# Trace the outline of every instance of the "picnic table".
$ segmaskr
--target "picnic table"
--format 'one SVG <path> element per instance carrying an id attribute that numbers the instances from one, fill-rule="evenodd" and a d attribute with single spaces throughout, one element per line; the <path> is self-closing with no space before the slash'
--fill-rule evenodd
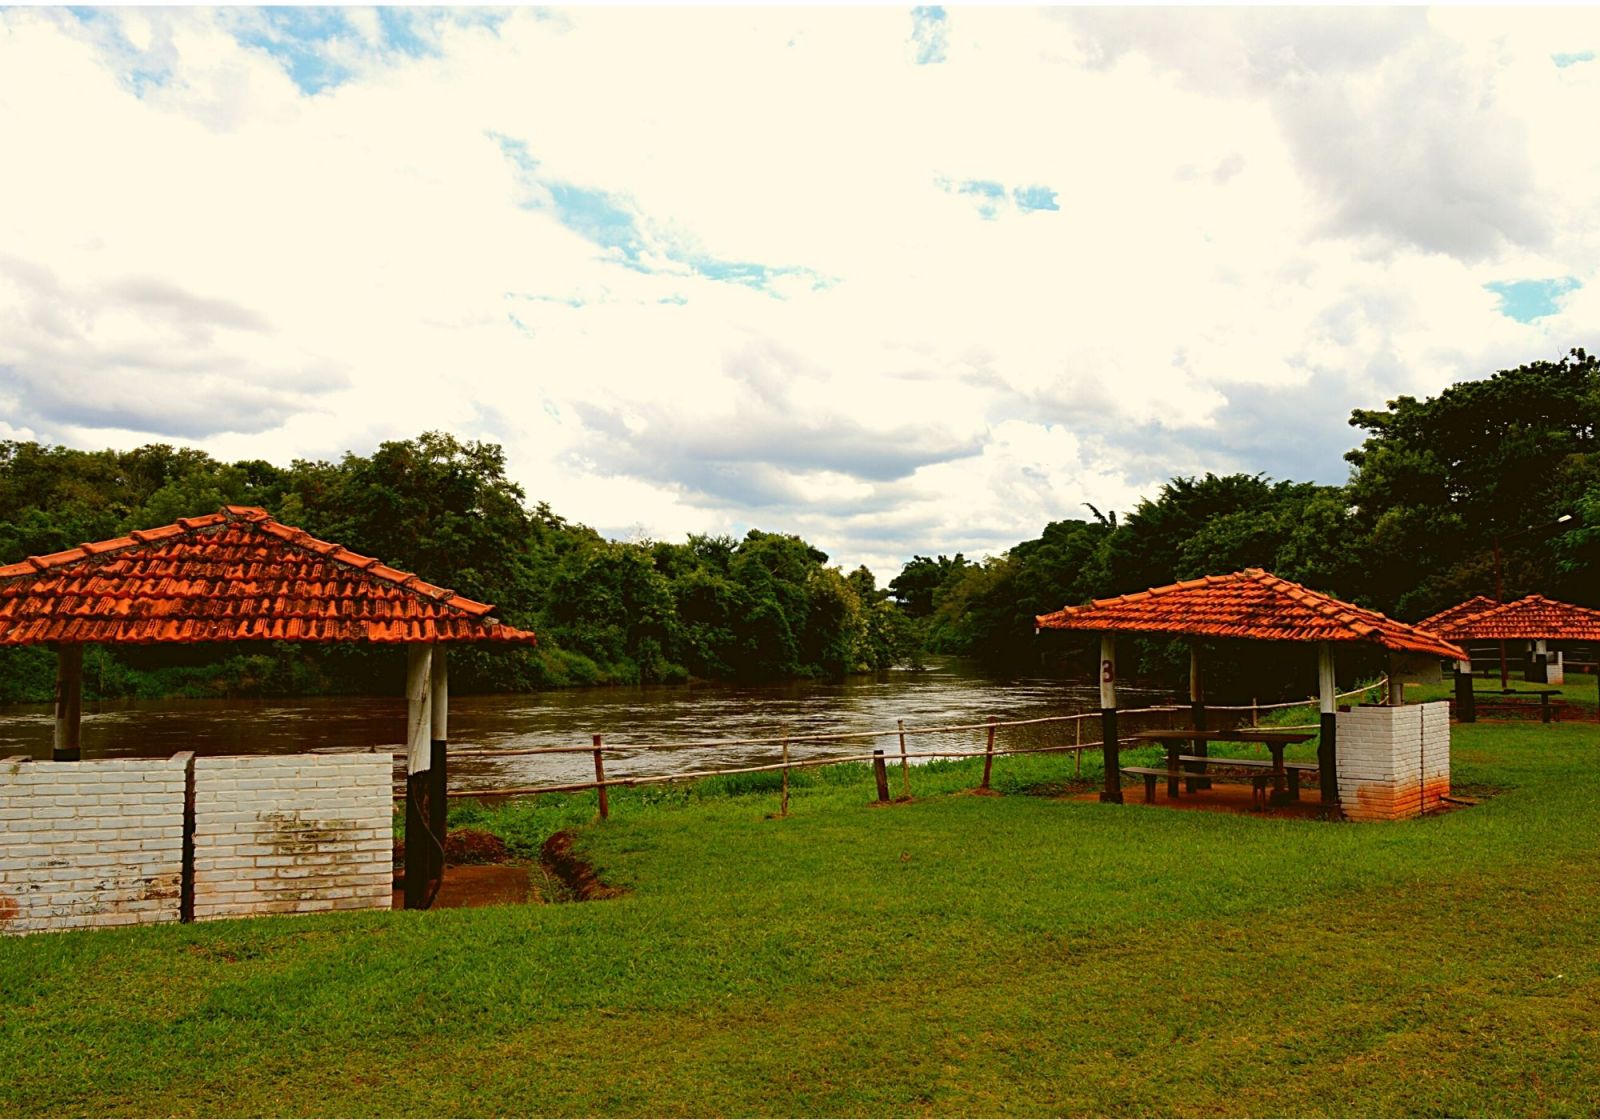
<path id="1" fill-rule="evenodd" d="M 1230 759 L 1219 757 L 1181 754 L 1185 743 L 1235 742 L 1265 745 L 1272 756 L 1271 771 L 1274 804 L 1291 799 L 1287 784 L 1287 771 L 1283 757 L 1286 746 L 1310 741 L 1316 735 L 1301 731 L 1285 731 L 1255 728 L 1228 730 L 1175 729 L 1146 731 L 1133 736 L 1136 740 L 1163 744 L 1167 750 L 1168 796 L 1177 797 L 1180 776 L 1190 784 L 1190 792 L 1194 791 L 1196 781 L 1205 781 L 1205 775 L 1198 771 L 1185 771 L 1180 768 L 1186 763 L 1192 766 L 1207 763 L 1252 767 L 1262 766 L 1262 761 L 1254 759 Z M 1298 773 L 1294 790 L 1298 794 Z"/>
<path id="2" fill-rule="evenodd" d="M 1538 696 L 1541 722 L 1547 724 L 1551 722 L 1553 712 L 1551 699 L 1562 694 L 1560 689 L 1519 690 L 1505 689 L 1475 694 L 1475 703 L 1492 707 L 1497 706 L 1504 710 L 1532 709 L 1532 703 L 1523 703 L 1520 698 Z"/>

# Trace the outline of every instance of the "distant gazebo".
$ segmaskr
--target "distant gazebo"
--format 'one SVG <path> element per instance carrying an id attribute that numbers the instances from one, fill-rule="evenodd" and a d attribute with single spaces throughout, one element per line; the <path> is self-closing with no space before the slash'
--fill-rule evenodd
<path id="1" fill-rule="evenodd" d="M 1404 658 L 1440 659 L 1465 657 L 1464 651 L 1436 635 L 1275 576 L 1255 567 L 1225 575 L 1209 576 L 1079 605 L 1035 617 L 1038 630 L 1086 630 L 1102 634 L 1097 676 L 1100 681 L 1105 782 L 1102 800 L 1121 802 L 1119 750 L 1116 726 L 1116 634 L 1141 633 L 1201 638 L 1238 639 L 1314 644 L 1317 648 L 1320 704 L 1319 788 L 1324 807 L 1331 810 L 1338 798 L 1335 729 L 1336 693 L 1333 645 L 1359 643 L 1381 647 L 1390 654 L 1391 703 L 1403 702 L 1398 681 L 1410 664 Z M 1199 649 L 1191 643 L 1190 692 L 1197 730 L 1203 730 L 1203 688 Z"/>
<path id="2" fill-rule="evenodd" d="M 272 519 L 263 508 L 227 505 L 217 512 L 0 567 L 0 646 L 50 645 L 57 653 L 53 758 L 72 762 L 79 758 L 83 652 L 86 644 L 173 644 L 251 641 L 366 643 L 407 648 L 407 832 L 406 907 L 426 905 L 429 881 L 442 876 L 448 745 L 448 687 L 445 645 L 464 641 L 535 645 L 535 635 L 492 618 L 493 608 Z M 433 844 L 415 842 L 426 834 Z"/>
<path id="3" fill-rule="evenodd" d="M 1531 643 L 1535 664 L 1545 667 L 1545 683 L 1562 683 L 1549 680 L 1552 665 L 1559 673 L 1562 666 L 1562 651 L 1549 652 L 1548 643 L 1600 643 L 1600 611 L 1535 595 L 1530 595 L 1513 602 L 1503 604 L 1480 596 L 1420 623 L 1454 642 L 1491 641 L 1502 643 L 1502 662 L 1504 643 L 1511 641 Z M 1470 660 L 1459 662 L 1456 687 L 1458 716 L 1467 721 L 1473 720 Z M 1480 603 L 1488 604 L 1475 611 L 1465 609 Z"/>

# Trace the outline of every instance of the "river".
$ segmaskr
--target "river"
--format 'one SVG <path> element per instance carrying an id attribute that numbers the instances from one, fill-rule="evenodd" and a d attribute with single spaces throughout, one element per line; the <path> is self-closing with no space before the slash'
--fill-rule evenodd
<path id="1" fill-rule="evenodd" d="M 701 685 L 591 688 L 451 697 L 449 730 L 452 749 L 587 745 L 597 733 L 620 752 L 606 755 L 608 778 L 668 774 L 776 762 L 782 756 L 779 744 L 689 746 L 709 740 L 750 739 L 770 736 L 893 730 L 900 719 L 909 727 L 981 723 L 991 716 L 1003 721 L 1069 714 L 1099 707 L 1096 686 L 1090 681 L 1041 677 L 997 678 L 955 659 L 938 659 L 921 671 L 903 670 L 831 683 L 805 681 L 763 686 Z M 396 697 L 322 697 L 255 700 L 186 700 L 85 702 L 81 736 L 83 757 L 163 757 L 188 749 L 200 754 L 286 753 L 339 748 L 399 750 L 404 736 L 405 704 Z M 464 755 L 451 763 L 451 787 L 458 789 L 498 789 L 592 779 L 592 760 L 582 754 L 487 758 Z M 21 754 L 49 758 L 53 721 L 48 705 L 0 705 L 0 758 Z M 790 756 L 797 759 L 899 750 L 892 733 L 881 740 L 794 744 Z M 1071 741 L 1073 725 L 1050 724 L 1002 730 L 1001 748 Z M 981 750 L 983 731 L 912 737 L 912 750 Z M 1119 701 L 1129 707 L 1167 702 L 1171 692 L 1120 686 Z M 1084 737 L 1098 738 L 1098 726 L 1089 726 Z"/>

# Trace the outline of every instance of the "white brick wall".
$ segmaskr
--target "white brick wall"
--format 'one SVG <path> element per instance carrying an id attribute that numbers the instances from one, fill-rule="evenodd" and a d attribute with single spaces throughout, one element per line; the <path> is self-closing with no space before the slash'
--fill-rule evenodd
<path id="1" fill-rule="evenodd" d="M 195 762 L 195 919 L 242 915 L 390 907 L 392 875 L 392 760 L 386 755 L 335 754 L 201 758 Z"/>
<path id="2" fill-rule="evenodd" d="M 72 762 L 29 761 L 0 764 L 0 932 L 8 933 L 179 920 L 186 759 L 161 760 L 125 759 Z"/>
<path id="3" fill-rule="evenodd" d="M 1336 735 L 1339 794 L 1343 815 L 1352 820 L 1400 819 L 1436 809 L 1449 790 L 1449 730 L 1447 702 L 1395 707 L 1358 707 L 1338 714 Z"/>

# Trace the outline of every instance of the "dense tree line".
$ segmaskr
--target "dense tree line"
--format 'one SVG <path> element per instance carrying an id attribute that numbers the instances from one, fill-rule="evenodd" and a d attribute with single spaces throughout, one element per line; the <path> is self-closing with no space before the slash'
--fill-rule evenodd
<path id="1" fill-rule="evenodd" d="M 1346 486 L 1325 486 L 1244 475 L 1174 478 L 1120 521 L 1089 507 L 1090 518 L 1052 522 L 1038 536 L 977 564 L 957 556 L 914 557 L 888 585 L 917 630 L 919 642 L 932 651 L 973 655 L 1005 670 L 1035 667 L 1052 652 L 1075 658 L 1082 652 L 1065 635 L 1034 636 L 1033 616 L 1070 604 L 1204 575 L 1257 567 L 1412 622 L 1473 595 L 1495 593 L 1494 545 L 1501 541 L 1507 598 L 1535 592 L 1600 606 L 1600 363 L 1580 349 L 1558 362 L 1537 362 L 1457 385 L 1425 401 L 1402 396 L 1381 409 L 1355 411 L 1350 422 L 1366 436 L 1346 457 L 1353 469 Z M 1173 643 L 1141 642 L 1137 646 L 1144 669 L 1175 678 L 1183 657 Z M 1263 664 L 1248 666 L 1257 679 L 1272 679 L 1271 653 L 1262 653 Z"/>
<path id="2" fill-rule="evenodd" d="M 1251 565 L 1410 621 L 1494 587 L 1493 546 L 1502 543 L 1506 597 L 1536 592 L 1600 606 L 1600 362 L 1580 349 L 1558 362 L 1537 362 L 1453 386 L 1431 399 L 1403 397 L 1350 417 L 1361 438 L 1346 486 L 1328 486 L 1245 475 L 1176 477 L 1122 518 L 1090 508 L 1084 519 L 1051 522 L 1039 535 L 989 559 L 916 555 L 883 590 L 865 567 L 846 574 L 799 537 L 752 531 L 742 539 L 692 535 L 684 542 L 616 542 L 562 518 L 507 479 L 501 448 L 433 433 L 330 462 L 218 462 L 200 451 L 156 445 L 119 453 L 0 441 L 0 563 L 235 503 L 264 506 L 281 520 L 497 605 L 501 617 L 542 636 L 537 652 L 462 651 L 452 663 L 452 677 L 470 689 L 520 689 L 587 683 L 681 681 L 692 678 L 757 681 L 880 670 L 925 651 L 970 655 L 1000 670 L 1034 670 L 1053 657 L 1077 669 L 1072 638 L 1034 635 L 1034 616 L 1069 604 Z M 258 648 L 94 651 L 87 664 L 90 694 L 243 693 L 392 690 L 398 673 L 389 654 L 352 648 L 280 645 Z M 48 697 L 52 661 L 47 651 L 0 651 L 0 699 Z M 1298 670 L 1270 652 L 1236 656 L 1235 681 L 1297 680 Z M 1184 657 L 1178 643 L 1137 642 L 1138 661 L 1151 674 L 1176 676 Z"/>
<path id="3" fill-rule="evenodd" d="M 528 500 L 506 475 L 503 452 L 497 446 L 430 432 L 414 440 L 385 442 L 370 456 L 347 454 L 338 463 L 297 461 L 284 468 L 260 461 L 224 464 L 199 451 L 155 445 L 128 451 L 80 451 L 28 442 L 0 442 L 0 562 L 60 550 L 233 504 L 260 505 L 285 522 L 496 606 L 502 620 L 540 634 L 537 651 L 459 650 L 452 658 L 452 683 L 469 690 L 504 690 L 591 683 L 683 681 L 694 678 L 756 681 L 882 670 L 909 653 L 903 616 L 865 567 L 846 574 L 796 536 L 752 531 L 745 537 L 692 536 L 684 543 L 611 541 Z M 86 686 L 91 696 L 392 690 L 399 677 L 394 652 L 342 646 L 240 644 L 224 647 L 95 649 L 88 657 Z M 48 650 L 0 650 L 0 699 L 48 699 L 53 670 Z"/>

